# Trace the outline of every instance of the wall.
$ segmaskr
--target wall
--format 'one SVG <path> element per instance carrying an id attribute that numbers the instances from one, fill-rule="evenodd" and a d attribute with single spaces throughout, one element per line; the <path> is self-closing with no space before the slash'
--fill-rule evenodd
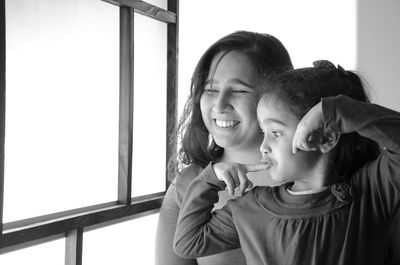
<path id="1" fill-rule="evenodd" d="M 400 111 L 400 91 L 399 87 L 400 67 L 399 63 L 400 59 L 400 0 L 387 0 L 383 1 L 375 0 L 358 0 L 357 7 L 358 12 L 357 51 L 357 64 L 359 71 L 365 75 L 369 83 L 373 88 L 371 93 L 375 102 Z"/>
<path id="2" fill-rule="evenodd" d="M 328 59 L 346 68 L 359 71 L 373 88 L 371 92 L 374 101 L 400 111 L 399 95 L 396 79 L 400 76 L 400 68 L 397 64 L 400 60 L 400 54 L 397 50 L 400 45 L 400 0 L 394 0 L 305 0 L 301 1 L 291 0 L 272 1 L 268 0 L 249 0 L 245 2 L 236 0 L 205 0 L 201 1 L 180 1 L 180 40 L 179 63 L 179 84 L 180 94 L 179 103 L 180 109 L 188 93 L 191 75 L 198 60 L 207 47 L 219 38 L 236 30 L 248 30 L 269 33 L 279 38 L 289 50 L 295 67 L 310 66 L 313 61 L 319 59 Z"/>
<path id="3" fill-rule="evenodd" d="M 189 90 L 191 75 L 197 62 L 204 51 L 216 40 L 236 30 L 248 30 L 271 34 L 280 39 L 288 49 L 295 67 L 311 66 L 313 61 L 320 59 L 328 59 L 349 69 L 354 69 L 357 64 L 357 0 L 305 0 L 301 1 L 293 0 L 249 0 L 245 2 L 237 0 L 214 0 L 190 1 L 180 1 L 179 83 L 180 95 L 179 102 L 181 107 Z"/>

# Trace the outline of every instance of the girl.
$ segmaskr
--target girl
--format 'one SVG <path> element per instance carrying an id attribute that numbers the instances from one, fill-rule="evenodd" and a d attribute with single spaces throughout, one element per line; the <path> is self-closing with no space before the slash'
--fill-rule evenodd
<path id="1" fill-rule="evenodd" d="M 165 265 L 187 265 L 191 264 L 224 265 L 242 265 L 246 264 L 242 251 L 238 249 L 224 253 L 196 259 L 183 259 L 174 253 L 172 244 L 179 212 L 183 196 L 190 182 L 212 161 L 247 163 L 257 163 L 261 158 L 259 148 L 262 138 L 257 120 L 256 111 L 258 96 L 255 92 L 254 83 L 261 74 L 271 74 L 277 72 L 282 72 L 293 68 L 288 52 L 279 40 L 270 35 L 244 31 L 239 31 L 228 35 L 219 40 L 210 47 L 200 59 L 192 77 L 191 92 L 178 128 L 178 137 L 181 141 L 181 148 L 176 156 L 172 157 L 170 175 L 174 180 L 168 189 L 161 208 L 157 231 L 156 246 L 156 264 Z M 274 185 L 272 181 L 263 174 L 248 175 L 257 185 Z M 229 197 L 226 191 L 222 191 L 217 194 L 219 202 L 215 207 L 219 208 L 225 204 Z"/>
<path id="2" fill-rule="evenodd" d="M 257 116 L 265 137 L 260 148 L 262 154 L 261 165 L 247 165 L 228 163 L 211 163 L 190 185 L 183 201 L 174 242 L 175 251 L 180 255 L 187 257 L 207 255 L 241 247 L 248 264 L 384 264 L 386 260 L 385 242 L 388 225 L 399 207 L 400 195 L 400 113 L 369 103 L 358 76 L 339 67 L 335 68 L 329 61 L 314 63 L 314 68 L 306 68 L 285 72 L 262 86 L 267 87 L 257 107 Z M 271 178 L 284 183 L 277 187 L 257 187 L 214 213 L 210 212 L 218 191 L 226 186 L 231 190 L 238 185 L 240 193 L 251 185 L 246 176 L 246 172 L 267 167 Z M 380 152 L 377 143 L 382 147 Z"/>

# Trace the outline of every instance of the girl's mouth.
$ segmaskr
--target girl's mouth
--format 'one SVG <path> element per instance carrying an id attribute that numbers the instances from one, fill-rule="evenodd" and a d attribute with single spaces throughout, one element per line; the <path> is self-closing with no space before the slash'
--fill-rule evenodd
<path id="1" fill-rule="evenodd" d="M 262 158 L 261 161 L 261 163 L 268 164 L 269 168 L 270 167 L 276 163 L 271 159 L 269 158 Z"/>

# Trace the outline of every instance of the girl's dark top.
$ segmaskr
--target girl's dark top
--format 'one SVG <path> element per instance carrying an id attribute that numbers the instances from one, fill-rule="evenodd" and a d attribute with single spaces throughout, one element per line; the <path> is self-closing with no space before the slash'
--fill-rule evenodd
<path id="1" fill-rule="evenodd" d="M 204 257 L 194 258 L 189 259 L 183 258 L 175 254 L 173 250 L 173 241 L 179 213 L 181 206 L 184 194 L 192 180 L 200 174 L 203 168 L 195 165 L 190 165 L 177 175 L 172 184 L 170 185 L 164 198 L 159 217 L 156 236 L 155 261 L 155 265 L 245 265 L 247 264 L 241 249 L 237 249 Z M 214 205 L 214 209 L 223 207 L 228 199 L 233 199 L 225 192 L 219 192 L 219 201 L 217 205 Z"/>
<path id="2" fill-rule="evenodd" d="M 225 184 L 217 179 L 210 165 L 190 184 L 184 198 L 178 222 L 174 243 L 175 252 L 184 257 L 195 257 L 213 254 L 241 247 L 248 264 L 286 264 L 308 265 L 323 264 L 330 265 L 353 264 L 385 264 L 387 260 L 387 235 L 390 223 L 396 215 L 400 200 L 400 113 L 377 105 L 356 101 L 344 96 L 322 98 L 322 104 L 325 130 L 341 133 L 356 132 L 365 137 L 376 141 L 383 149 L 379 157 L 358 170 L 347 182 L 338 183 L 321 192 L 307 195 L 292 195 L 287 192 L 287 183 L 277 187 L 256 187 L 238 199 L 228 202 L 224 208 L 211 213 L 213 205 L 217 199 L 217 192 L 225 188 Z"/>

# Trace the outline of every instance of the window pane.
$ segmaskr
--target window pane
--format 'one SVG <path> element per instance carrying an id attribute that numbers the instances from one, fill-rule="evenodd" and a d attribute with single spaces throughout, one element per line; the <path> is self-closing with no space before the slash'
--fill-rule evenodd
<path id="1" fill-rule="evenodd" d="M 6 70 L 7 89 L 6 95 L 5 192 L 5 209 L 4 218 L 6 222 L 117 199 L 118 137 L 119 44 L 119 11 L 118 7 L 96 0 L 6 0 Z"/>
<path id="2" fill-rule="evenodd" d="M 133 128 L 134 132 L 133 145 L 132 186 L 132 196 L 136 196 L 165 190 L 166 138 L 166 84 L 167 62 L 167 24 L 143 16 L 135 13 L 135 32 L 134 95 L 134 123 Z"/>
<path id="3" fill-rule="evenodd" d="M 14 265 L 29 264 L 52 265 L 64 265 L 65 261 L 65 239 L 58 239 L 53 241 L 29 247 L 20 250 L 7 253 L 0 255 L 0 264 L 5 265 Z"/>
<path id="4" fill-rule="evenodd" d="M 111 264 L 129 264 L 152 265 L 154 264 L 154 258 L 155 234 L 158 218 L 158 214 L 154 214 L 147 216 L 117 224 L 84 233 L 83 244 L 83 257 L 82 264 L 110 265 Z"/>
<path id="5" fill-rule="evenodd" d="M 145 2 L 149 3 L 156 6 L 164 9 L 167 10 L 168 6 L 168 1 L 166 0 L 146 0 Z"/>

